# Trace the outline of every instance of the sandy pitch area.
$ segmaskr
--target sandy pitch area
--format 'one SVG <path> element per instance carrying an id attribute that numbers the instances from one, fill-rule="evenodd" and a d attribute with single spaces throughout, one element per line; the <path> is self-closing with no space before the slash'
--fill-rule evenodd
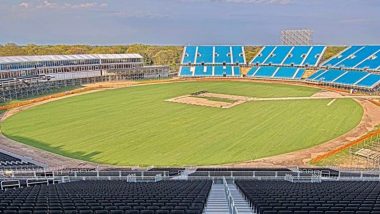
<path id="1" fill-rule="evenodd" d="M 186 104 L 211 107 L 228 109 L 252 100 L 252 98 L 248 97 L 233 95 L 222 94 L 212 93 L 201 93 L 203 94 L 195 95 L 186 95 L 173 98 L 166 100 L 166 101 L 170 102 Z M 233 102 L 228 102 L 218 101 L 207 99 L 209 98 L 219 98 L 226 99 L 231 101 Z"/>

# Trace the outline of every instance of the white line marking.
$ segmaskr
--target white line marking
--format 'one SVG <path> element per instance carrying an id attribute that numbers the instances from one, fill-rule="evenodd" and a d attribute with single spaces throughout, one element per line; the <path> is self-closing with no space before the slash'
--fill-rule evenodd
<path id="1" fill-rule="evenodd" d="M 335 99 L 332 100 L 326 105 L 329 106 L 335 102 L 337 100 Z"/>

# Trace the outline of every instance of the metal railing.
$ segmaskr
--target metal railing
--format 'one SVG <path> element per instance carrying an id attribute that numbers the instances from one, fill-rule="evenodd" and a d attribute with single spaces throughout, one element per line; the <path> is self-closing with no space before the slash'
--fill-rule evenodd
<path id="1" fill-rule="evenodd" d="M 227 197 L 228 204 L 230 213 L 233 214 L 238 214 L 238 211 L 235 205 L 235 203 L 232 195 L 229 189 L 228 184 L 225 177 L 223 179 L 223 183 L 226 197 Z"/>
<path id="2" fill-rule="evenodd" d="M 288 174 L 284 176 L 284 180 L 287 181 L 294 183 L 321 183 L 322 181 L 322 177 L 317 175 L 305 176 L 296 177 L 292 175 Z"/>
<path id="3" fill-rule="evenodd" d="M 3 190 L 7 188 L 17 188 L 15 187 L 20 188 L 21 186 L 21 185 L 19 180 L 4 180 L 0 182 L 1 191 L 2 190 Z"/>
<path id="4" fill-rule="evenodd" d="M 364 171 L 353 171 L 349 170 L 343 171 L 338 171 L 333 173 L 327 170 L 315 170 L 304 171 L 300 170 L 290 171 L 196 171 L 188 176 L 170 175 L 168 171 L 145 171 L 141 170 L 121 171 L 103 171 L 99 170 L 93 171 L 48 171 L 18 170 L 13 171 L 0 171 L 0 179 L 4 180 L 27 179 L 45 179 L 50 178 L 60 180 L 64 177 L 69 180 L 126 180 L 134 177 L 138 180 L 151 180 L 155 181 L 160 180 L 167 180 L 176 177 L 176 179 L 189 180 L 193 180 L 206 179 L 211 180 L 224 179 L 263 180 L 284 180 L 287 175 L 287 179 L 291 178 L 301 180 L 303 179 L 327 181 L 342 180 L 362 181 L 369 180 L 373 180 L 380 181 L 380 170 Z"/>

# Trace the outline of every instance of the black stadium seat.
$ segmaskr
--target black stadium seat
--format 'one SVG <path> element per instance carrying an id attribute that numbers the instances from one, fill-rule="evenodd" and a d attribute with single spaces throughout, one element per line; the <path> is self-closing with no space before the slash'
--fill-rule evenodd
<path id="1" fill-rule="evenodd" d="M 98 214 L 122 214 L 126 213 L 133 214 L 177 213 L 202 214 L 211 186 L 211 181 L 202 180 L 204 181 L 165 181 L 145 183 L 128 183 L 125 181 L 79 181 L 48 186 L 44 185 L 15 189 L 0 192 L 0 213 L 7 213 L 11 214 L 15 213 L 34 214 L 42 213 L 59 214 L 63 213 Z"/>
<path id="2" fill-rule="evenodd" d="M 344 213 L 348 214 L 355 213 L 372 213 L 380 211 L 380 183 L 372 181 L 325 181 L 321 183 L 293 183 L 286 181 L 255 181 L 239 180 L 235 183 L 245 195 L 258 214 L 265 213 L 265 214 L 280 213 L 288 213 L 288 211 L 299 214 L 333 214 Z"/>
<path id="3" fill-rule="evenodd" d="M 18 169 L 41 168 L 32 163 L 24 161 L 20 159 L 7 154 L 3 153 L 0 152 L 0 169 Z"/>

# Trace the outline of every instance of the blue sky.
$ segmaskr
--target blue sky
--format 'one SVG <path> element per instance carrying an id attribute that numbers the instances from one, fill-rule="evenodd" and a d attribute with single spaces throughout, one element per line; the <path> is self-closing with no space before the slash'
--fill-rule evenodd
<path id="1" fill-rule="evenodd" d="M 138 43 L 153 44 L 233 44 L 254 45 L 279 44 L 280 31 L 284 29 L 311 28 L 314 32 L 314 42 L 318 44 L 380 44 L 380 0 L 374 0 L 0 0 L 0 43 L 7 43 L 12 42 L 20 44 L 97 44 L 101 45 Z"/>

